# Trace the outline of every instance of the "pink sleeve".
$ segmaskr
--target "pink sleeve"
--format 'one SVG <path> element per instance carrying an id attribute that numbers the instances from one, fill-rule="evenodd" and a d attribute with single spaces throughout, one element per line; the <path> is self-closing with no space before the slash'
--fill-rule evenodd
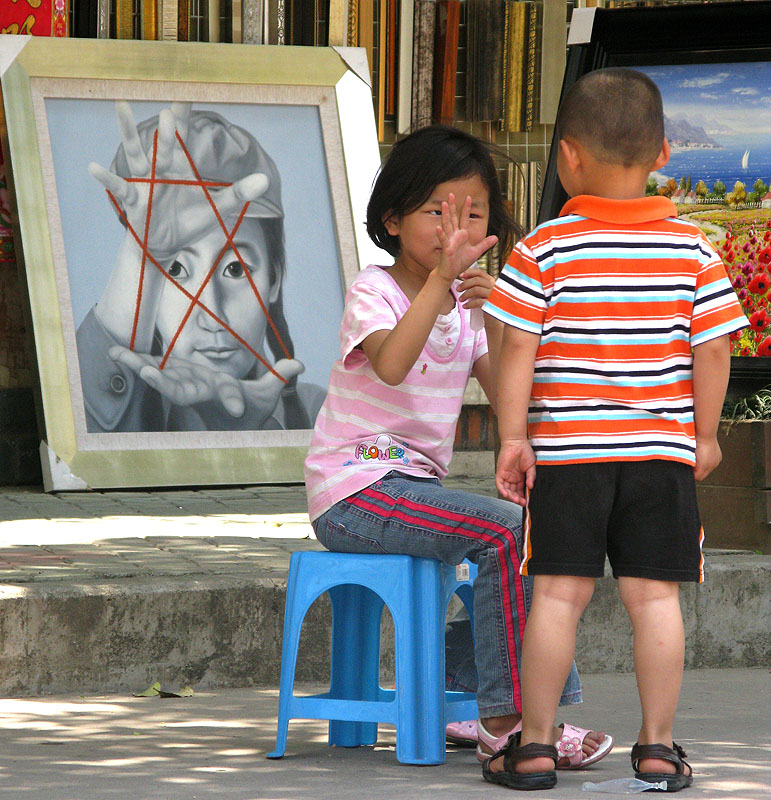
<path id="1" fill-rule="evenodd" d="M 486 334 L 486 330 L 483 326 L 479 331 L 475 333 L 475 338 L 472 363 L 474 363 L 483 356 L 488 353 L 488 343 Z"/>
<path id="2" fill-rule="evenodd" d="M 358 366 L 366 357 L 358 345 L 372 333 L 379 330 L 392 330 L 398 322 L 397 310 L 384 292 L 382 287 L 373 282 L 356 279 L 349 290 L 343 315 L 340 334 L 341 348 L 341 357 L 346 368 Z"/>

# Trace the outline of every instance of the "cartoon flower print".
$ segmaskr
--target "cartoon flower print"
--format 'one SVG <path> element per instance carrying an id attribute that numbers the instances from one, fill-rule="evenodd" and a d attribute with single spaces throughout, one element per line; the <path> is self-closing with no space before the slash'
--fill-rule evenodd
<path id="1" fill-rule="evenodd" d="M 560 757 L 569 757 L 574 754 L 579 752 L 581 748 L 581 741 L 576 737 L 570 737 L 566 734 L 563 734 L 557 742 L 557 747 Z"/>

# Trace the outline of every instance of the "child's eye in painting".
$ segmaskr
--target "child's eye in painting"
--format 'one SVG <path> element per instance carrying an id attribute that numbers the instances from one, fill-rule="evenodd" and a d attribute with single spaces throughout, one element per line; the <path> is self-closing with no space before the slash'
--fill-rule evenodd
<path id="1" fill-rule="evenodd" d="M 223 274 L 225 278 L 239 279 L 244 277 L 247 269 L 240 261 L 236 260 L 227 264 L 223 270 Z"/>
<path id="2" fill-rule="evenodd" d="M 186 268 L 178 261 L 174 261 L 168 269 L 167 271 L 171 278 L 183 278 L 188 276 L 189 274 Z"/>

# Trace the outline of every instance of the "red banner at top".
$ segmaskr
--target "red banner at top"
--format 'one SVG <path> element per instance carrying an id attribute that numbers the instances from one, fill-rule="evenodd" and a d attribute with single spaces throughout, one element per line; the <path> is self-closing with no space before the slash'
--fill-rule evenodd
<path id="1" fill-rule="evenodd" d="M 68 35 L 68 16 L 67 12 L 68 0 L 3 0 L 0 4 L 0 34 L 15 34 L 64 37 Z"/>

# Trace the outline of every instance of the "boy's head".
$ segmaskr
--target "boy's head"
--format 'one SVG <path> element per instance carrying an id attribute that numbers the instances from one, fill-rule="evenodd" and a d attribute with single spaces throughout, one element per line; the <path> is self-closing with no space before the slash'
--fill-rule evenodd
<path id="1" fill-rule="evenodd" d="M 561 102 L 556 121 L 558 139 L 578 142 L 603 164 L 650 169 L 661 152 L 665 136 L 662 98 L 657 86 L 649 77 L 635 70 L 623 68 L 608 68 L 587 73 L 572 85 Z"/>

